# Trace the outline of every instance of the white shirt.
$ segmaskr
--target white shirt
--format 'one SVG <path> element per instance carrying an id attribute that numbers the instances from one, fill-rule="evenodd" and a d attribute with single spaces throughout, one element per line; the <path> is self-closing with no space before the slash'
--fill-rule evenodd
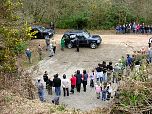
<path id="1" fill-rule="evenodd" d="M 69 88 L 69 80 L 67 79 L 62 79 L 62 87 L 65 88 Z"/>
<path id="2" fill-rule="evenodd" d="M 112 93 L 112 87 L 110 85 L 108 91 L 110 93 Z"/>

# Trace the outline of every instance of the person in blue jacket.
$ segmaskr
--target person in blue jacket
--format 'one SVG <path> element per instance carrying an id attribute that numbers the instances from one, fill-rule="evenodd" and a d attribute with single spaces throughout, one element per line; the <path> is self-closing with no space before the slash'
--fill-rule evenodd
<path id="1" fill-rule="evenodd" d="M 29 63 L 31 63 L 31 59 L 32 53 L 30 49 L 28 48 L 27 47 L 25 54 L 26 52 L 26 55 L 28 59 Z"/>

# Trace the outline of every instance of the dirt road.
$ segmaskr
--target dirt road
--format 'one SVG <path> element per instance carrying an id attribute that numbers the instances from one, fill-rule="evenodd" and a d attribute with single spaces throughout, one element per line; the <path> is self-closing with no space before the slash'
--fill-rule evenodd
<path id="1" fill-rule="evenodd" d="M 29 70 L 30 71 L 34 81 L 39 77 L 42 78 L 44 71 L 48 71 L 49 77 L 53 77 L 54 74 L 59 73 L 60 78 L 62 79 L 62 74 L 66 74 L 68 78 L 77 70 L 81 70 L 86 69 L 89 73 L 92 69 L 96 67 L 98 63 L 102 63 L 100 62 L 104 61 L 108 62 L 111 61 L 115 64 L 122 55 L 125 56 L 127 52 L 128 53 L 132 53 L 132 51 L 137 50 L 138 50 L 142 47 L 147 47 L 148 45 L 148 39 L 152 36 L 142 35 L 101 35 L 101 36 L 103 40 L 102 44 L 96 49 L 84 48 L 80 48 L 80 52 L 75 52 L 75 49 L 65 49 L 65 51 L 61 51 L 59 45 L 57 47 L 57 51 L 54 57 L 51 58 L 47 56 L 41 61 L 36 65 L 31 67 Z M 60 102 L 65 104 L 69 107 L 84 110 L 89 110 L 96 107 L 101 107 L 108 106 L 110 102 L 105 102 L 96 99 L 95 92 L 94 88 L 90 88 L 88 84 L 87 91 L 85 94 L 82 90 L 81 94 L 77 93 L 68 97 L 63 97 L 62 98 L 63 94 L 61 95 Z M 34 44 L 34 45 L 31 46 L 35 46 L 40 43 L 40 44 L 44 45 L 45 41 L 43 40 L 33 40 Z M 57 41 L 59 44 L 61 36 L 63 35 L 55 35 L 54 37 Z M 49 96 L 46 94 L 47 101 L 50 102 L 50 100 L 55 96 Z M 117 84 L 112 84 L 114 91 L 117 87 Z"/>

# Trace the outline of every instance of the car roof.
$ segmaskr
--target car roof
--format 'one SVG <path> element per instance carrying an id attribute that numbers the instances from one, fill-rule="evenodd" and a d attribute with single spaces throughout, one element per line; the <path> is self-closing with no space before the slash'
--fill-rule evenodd
<path id="1" fill-rule="evenodd" d="M 37 28 L 44 27 L 39 25 L 30 26 L 33 28 Z"/>
<path id="2" fill-rule="evenodd" d="M 64 33 L 65 34 L 77 34 L 82 33 L 87 31 L 81 30 L 71 30 Z"/>

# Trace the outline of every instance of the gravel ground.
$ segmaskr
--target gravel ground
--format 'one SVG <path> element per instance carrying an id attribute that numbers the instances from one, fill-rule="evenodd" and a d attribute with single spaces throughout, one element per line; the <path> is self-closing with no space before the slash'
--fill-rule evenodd
<path id="1" fill-rule="evenodd" d="M 97 66 L 97 64 L 103 62 L 101 61 L 105 61 L 107 62 L 111 61 L 115 64 L 121 56 L 124 55 L 124 56 L 128 53 L 132 53 L 132 51 L 137 50 L 144 46 L 146 47 L 147 45 L 148 39 L 152 36 L 142 35 L 101 35 L 103 39 L 103 41 L 101 45 L 96 49 L 84 48 L 80 48 L 80 52 L 75 52 L 75 49 L 65 49 L 65 51 L 61 51 L 59 46 L 57 46 L 57 51 L 54 57 L 50 58 L 46 57 L 36 65 L 31 67 L 29 70 L 30 71 L 34 82 L 38 77 L 42 78 L 44 71 L 48 71 L 49 77 L 53 78 L 53 74 L 59 73 L 59 76 L 62 80 L 62 74 L 66 74 L 68 78 L 77 70 L 81 70 L 86 69 L 89 74 L 91 70 Z M 93 109 L 91 108 L 100 107 L 107 107 L 110 105 L 111 101 L 101 101 L 100 99 L 96 99 L 96 96 L 94 88 L 90 88 L 88 84 L 86 93 L 82 91 L 79 93 L 76 92 L 74 95 L 70 95 L 69 97 L 63 97 L 63 93 L 60 98 L 60 103 L 64 103 L 65 104 L 69 107 L 79 109 L 86 111 Z M 55 94 L 53 93 L 52 97 L 46 94 L 46 98 L 48 102 L 52 102 L 51 101 Z M 58 43 L 59 44 L 60 39 L 63 35 L 55 35 L 54 37 Z M 36 43 L 40 43 L 44 45 L 44 40 L 35 40 L 32 42 Z M 116 87 L 118 86 L 115 84 L 111 84 L 115 92 Z"/>

